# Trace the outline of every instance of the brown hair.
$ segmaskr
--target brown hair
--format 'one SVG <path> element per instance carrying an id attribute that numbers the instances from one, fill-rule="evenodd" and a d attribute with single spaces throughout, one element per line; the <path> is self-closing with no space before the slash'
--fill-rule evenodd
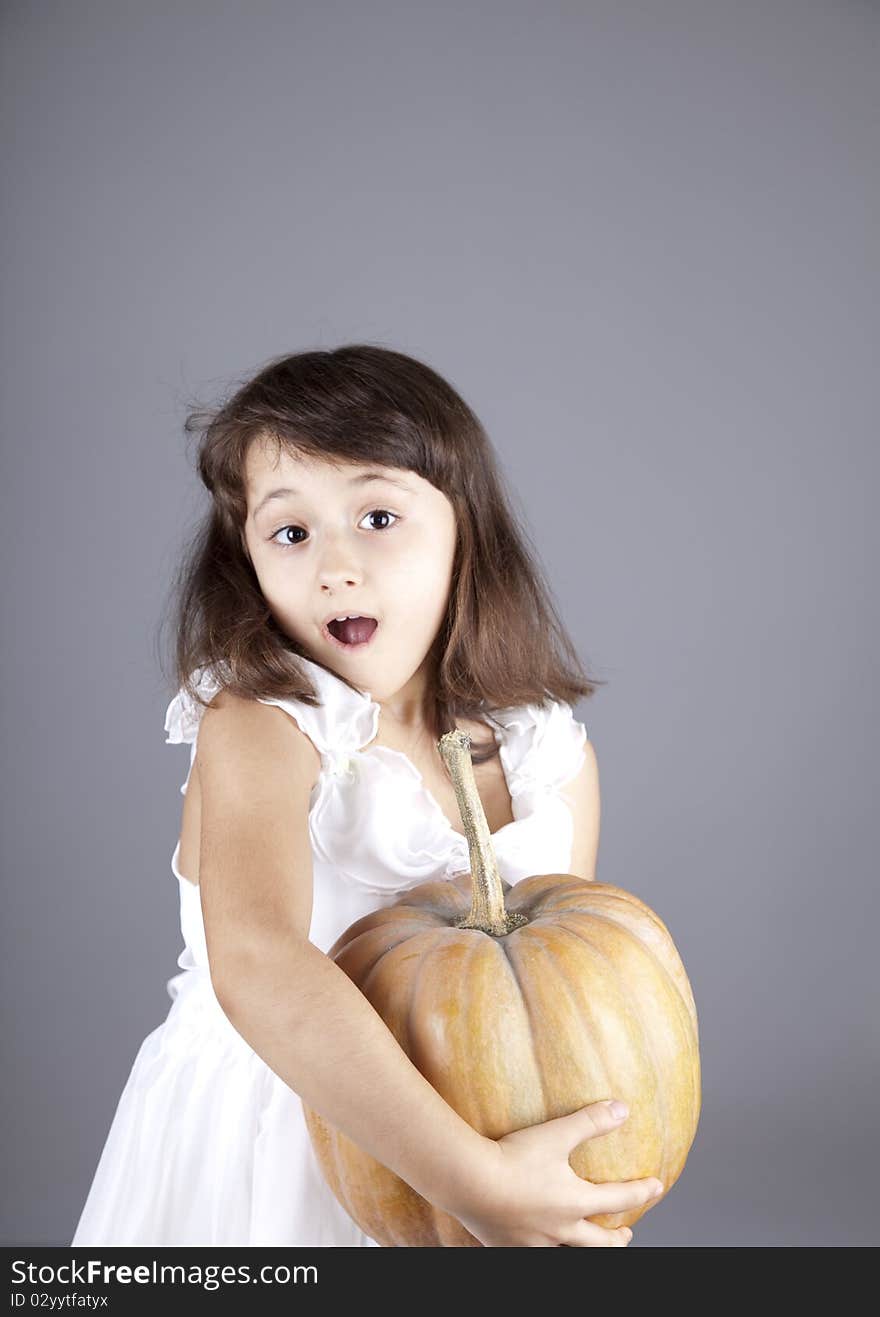
<path id="1" fill-rule="evenodd" d="M 448 609 L 431 651 L 433 706 L 424 713 L 437 739 L 460 718 L 485 722 L 493 710 L 556 699 L 572 703 L 605 682 L 587 677 L 557 613 L 524 529 L 516 521 L 490 441 L 478 419 L 451 385 L 426 364 L 398 352 L 366 343 L 275 357 L 217 408 L 190 410 L 183 429 L 201 435 L 196 467 L 212 503 L 189 543 L 172 586 L 176 685 L 202 704 L 195 686 L 195 669 L 212 666 L 224 688 L 240 696 L 289 699 L 316 706 L 321 703 L 299 659 L 303 651 L 277 624 L 261 591 L 243 541 L 247 504 L 244 473 L 248 448 L 259 437 L 295 452 L 338 462 L 370 462 L 412 470 L 443 492 L 453 504 L 458 531 Z M 472 747 L 472 762 L 480 764 L 498 752 L 494 742 Z"/>

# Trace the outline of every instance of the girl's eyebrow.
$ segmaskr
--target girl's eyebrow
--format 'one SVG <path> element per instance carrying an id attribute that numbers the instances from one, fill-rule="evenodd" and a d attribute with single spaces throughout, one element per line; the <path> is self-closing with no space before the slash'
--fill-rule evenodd
<path id="1" fill-rule="evenodd" d="M 396 485 L 406 492 L 413 492 L 411 485 L 405 481 L 395 477 L 378 472 L 369 472 L 352 476 L 348 483 L 353 486 L 362 485 L 372 482 L 386 482 Z M 263 509 L 271 502 L 285 497 L 297 495 L 301 492 L 291 487 L 281 487 L 266 494 L 254 511 L 253 516 L 255 520 Z"/>

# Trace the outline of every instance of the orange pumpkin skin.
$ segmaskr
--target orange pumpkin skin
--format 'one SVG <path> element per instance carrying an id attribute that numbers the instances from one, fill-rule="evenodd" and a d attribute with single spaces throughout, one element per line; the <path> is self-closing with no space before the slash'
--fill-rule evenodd
<path id="1" fill-rule="evenodd" d="M 619 1129 L 580 1144 L 569 1156 L 575 1173 L 596 1183 L 657 1176 L 668 1191 L 681 1173 L 696 1132 L 701 1106 L 698 1022 L 690 983 L 666 925 L 641 899 L 619 887 L 560 874 L 532 876 L 512 886 L 503 882 L 504 908 L 529 920 L 503 937 L 453 926 L 471 908 L 472 878 L 465 873 L 452 880 L 427 882 L 407 891 L 394 903 L 357 920 L 337 940 L 328 954 L 366 996 L 414 1064 L 462 1118 L 481 1134 L 493 1139 L 613 1096 L 628 1103 L 630 1114 Z M 321 1170 L 336 1197 L 362 1230 L 383 1246 L 483 1246 L 454 1217 L 435 1207 L 304 1103 L 305 1119 Z M 658 1199 L 639 1209 L 588 1218 L 601 1226 L 633 1225 Z"/>

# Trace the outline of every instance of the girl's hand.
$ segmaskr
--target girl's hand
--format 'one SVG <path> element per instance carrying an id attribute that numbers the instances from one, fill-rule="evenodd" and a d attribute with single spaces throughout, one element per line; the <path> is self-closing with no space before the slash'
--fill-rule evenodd
<path id="1" fill-rule="evenodd" d="M 454 1212 L 457 1218 L 484 1246 L 552 1246 L 593 1247 L 627 1246 L 633 1235 L 626 1225 L 611 1230 L 583 1219 L 594 1214 L 620 1212 L 639 1207 L 663 1193 L 663 1186 L 653 1177 L 623 1182 L 593 1183 L 578 1176 L 568 1161 L 569 1154 L 586 1139 L 598 1137 L 619 1127 L 628 1112 L 618 1118 L 611 1113 L 609 1101 L 599 1101 L 570 1114 L 528 1127 L 487 1143 L 496 1150 L 494 1162 L 483 1166 L 463 1210 Z"/>

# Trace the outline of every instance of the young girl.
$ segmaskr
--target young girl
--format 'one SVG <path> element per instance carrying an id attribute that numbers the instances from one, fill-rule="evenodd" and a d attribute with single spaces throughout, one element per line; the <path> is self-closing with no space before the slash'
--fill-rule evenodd
<path id="1" fill-rule="evenodd" d="M 471 755 L 502 878 L 512 884 L 534 873 L 561 872 L 593 880 L 600 823 L 596 756 L 569 703 L 592 692 L 515 523 L 485 430 L 451 386 L 423 363 L 381 347 L 354 345 L 276 359 L 214 412 L 190 414 L 185 429 L 203 431 L 197 469 L 213 500 L 177 578 L 176 694 L 166 713 L 167 741 L 191 746 L 180 837 L 171 860 L 179 889 L 183 941 L 167 1017 L 141 1044 L 118 1106 L 71 1245 L 373 1245 L 335 1197 L 320 1172 L 305 1126 L 301 1099 L 489 1246 L 626 1245 L 632 1232 L 601 1227 L 584 1218 L 637 1207 L 652 1197 L 657 1181 L 593 1184 L 576 1176 L 567 1159 L 576 1145 L 620 1125 L 607 1100 L 493 1141 L 463 1121 L 419 1072 L 367 999 L 325 953 L 352 922 L 418 884 L 468 871 L 469 857 L 455 795 L 436 742 L 455 726 L 471 734 Z"/>

